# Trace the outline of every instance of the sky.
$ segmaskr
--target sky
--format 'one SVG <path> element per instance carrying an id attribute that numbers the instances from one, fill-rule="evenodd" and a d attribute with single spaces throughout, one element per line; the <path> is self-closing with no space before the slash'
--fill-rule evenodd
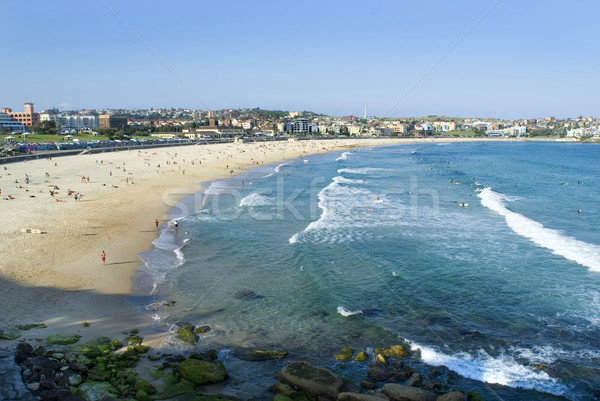
<path id="1" fill-rule="evenodd" d="M 100 108 L 186 108 L 193 109 L 254 108 L 301 111 L 307 110 L 330 115 L 363 115 L 366 106 L 368 116 L 403 117 L 431 115 L 515 119 L 522 118 L 600 116 L 600 32 L 598 28 L 599 0 L 460 0 L 280 1 L 125 0 L 2 0 L 0 11 L 0 106 L 22 111 L 24 101 L 34 102 L 36 111 L 55 107 L 62 110 Z"/>

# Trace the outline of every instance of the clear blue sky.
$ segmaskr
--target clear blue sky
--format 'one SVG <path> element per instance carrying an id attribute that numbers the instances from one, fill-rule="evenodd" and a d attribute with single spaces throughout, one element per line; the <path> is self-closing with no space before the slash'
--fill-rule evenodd
<path id="1" fill-rule="evenodd" d="M 369 115 L 408 116 L 439 114 L 451 116 L 517 118 L 556 116 L 600 115 L 600 30 L 598 26 L 600 0 L 530 0 L 318 1 L 257 1 L 51 0 L 1 0 L 0 106 L 21 110 L 23 101 L 34 102 L 37 110 L 53 107 L 61 109 L 180 107 L 202 109 L 257 107 L 265 109 L 306 110 L 335 115 L 362 115 L 367 104 Z"/>

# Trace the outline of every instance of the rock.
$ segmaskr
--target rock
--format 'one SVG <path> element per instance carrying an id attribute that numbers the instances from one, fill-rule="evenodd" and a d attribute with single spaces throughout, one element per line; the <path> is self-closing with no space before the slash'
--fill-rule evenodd
<path id="1" fill-rule="evenodd" d="M 21 343 L 17 345 L 15 352 L 15 361 L 18 365 L 19 364 L 34 355 L 34 350 L 32 346 L 30 344 L 26 343 Z"/>
<path id="2" fill-rule="evenodd" d="M 403 346 L 399 345 L 395 345 L 387 348 L 375 348 L 375 353 L 380 354 L 386 357 L 406 357 L 409 355 L 408 352 Z"/>
<path id="3" fill-rule="evenodd" d="M 200 385 L 212 383 L 217 383 L 225 380 L 228 376 L 224 366 L 222 362 L 215 364 L 208 362 L 195 359 L 187 359 L 178 365 L 181 377 L 197 385 Z"/>
<path id="4" fill-rule="evenodd" d="M 241 290 L 243 291 L 239 291 L 235 294 L 235 298 L 242 300 L 252 300 L 264 298 L 264 296 L 258 294 L 254 291 L 250 290 Z"/>
<path id="5" fill-rule="evenodd" d="M 456 391 L 452 391 L 452 392 L 442 395 L 437 398 L 437 401 L 463 401 L 465 400 L 465 396 L 460 392 Z"/>
<path id="6" fill-rule="evenodd" d="M 324 318 L 328 316 L 329 316 L 329 312 L 328 312 L 325 310 L 313 310 L 303 315 L 303 318 Z"/>
<path id="7" fill-rule="evenodd" d="M 77 357 L 78 361 L 88 367 L 93 365 L 93 361 L 85 355 L 83 354 L 82 354 Z"/>
<path id="8" fill-rule="evenodd" d="M 97 401 L 104 397 L 107 393 L 108 394 L 112 387 L 109 383 L 105 382 L 87 381 L 79 386 L 76 391 L 76 395 L 80 396 L 90 401 Z"/>
<path id="9" fill-rule="evenodd" d="M 86 399 L 80 396 L 70 394 L 63 398 L 59 398 L 59 401 L 86 401 Z"/>
<path id="10" fill-rule="evenodd" d="M 20 337 L 21 334 L 20 334 L 19 330 L 13 327 L 7 327 L 9 328 L 0 329 L 0 339 L 13 340 Z"/>
<path id="11" fill-rule="evenodd" d="M 273 401 L 294 401 L 287 395 L 282 393 L 278 393 L 274 395 Z"/>
<path id="12" fill-rule="evenodd" d="M 48 344 L 59 345 L 68 345 L 73 344 L 79 341 L 80 337 L 79 335 L 69 336 L 71 335 L 63 335 L 56 334 L 52 335 L 49 335 L 47 339 Z"/>
<path id="13" fill-rule="evenodd" d="M 426 390 L 434 390 L 436 387 L 436 383 L 431 380 L 424 380 L 421 385 L 421 389 L 422 388 Z"/>
<path id="14" fill-rule="evenodd" d="M 417 388 L 396 384 L 388 383 L 383 386 L 383 392 L 389 396 L 392 400 L 397 401 L 437 401 L 437 396 L 435 393 L 424 390 Z"/>
<path id="15" fill-rule="evenodd" d="M 71 374 L 67 375 L 67 379 L 70 386 L 75 387 L 79 386 L 82 383 L 83 379 L 81 375 L 76 373 Z"/>
<path id="16" fill-rule="evenodd" d="M 362 351 L 361 351 L 357 353 L 357 354 L 354 358 L 355 361 L 358 362 L 364 362 L 368 360 L 368 355 L 366 352 Z"/>
<path id="17" fill-rule="evenodd" d="M 111 378 L 111 372 L 107 369 L 104 363 L 98 363 L 97 365 L 92 368 L 88 371 L 88 378 L 92 380 L 93 381 L 105 381 Z"/>
<path id="18" fill-rule="evenodd" d="M 369 390 L 373 390 L 377 388 L 377 384 L 375 382 L 368 380 L 363 380 L 360 382 L 360 386 L 364 388 Z"/>
<path id="19" fill-rule="evenodd" d="M 198 340 L 195 335 L 191 329 L 181 327 L 176 330 L 177 336 L 176 334 L 176 338 L 184 342 L 195 344 Z"/>
<path id="20" fill-rule="evenodd" d="M 383 366 L 387 366 L 388 364 L 388 363 L 384 356 L 380 354 L 377 354 L 376 357 L 376 362 Z"/>
<path id="21" fill-rule="evenodd" d="M 290 396 L 296 393 L 296 391 L 286 384 L 279 382 L 278 382 L 271 386 L 268 390 L 275 394 L 280 393 L 282 393 L 288 396 Z"/>
<path id="22" fill-rule="evenodd" d="M 539 370 L 544 370 L 544 371 L 548 369 L 549 368 L 545 365 L 537 363 L 532 363 L 531 366 L 536 369 Z"/>
<path id="23" fill-rule="evenodd" d="M 288 353 L 284 351 L 270 350 L 266 350 L 243 348 L 238 348 L 233 351 L 233 355 L 238 358 L 243 360 L 250 361 L 262 361 L 276 359 L 281 359 L 287 357 Z"/>
<path id="24" fill-rule="evenodd" d="M 59 396 L 64 395 L 62 394 L 67 395 L 68 393 L 65 394 L 65 391 L 57 388 L 52 388 L 54 389 L 46 389 L 41 391 L 39 395 L 40 399 L 43 401 L 57 401 L 59 397 Z"/>
<path id="25" fill-rule="evenodd" d="M 484 401 L 484 399 L 478 394 L 472 391 L 467 391 L 466 396 L 467 400 L 472 401 Z"/>
<path id="26" fill-rule="evenodd" d="M 311 395 L 318 396 L 324 396 L 335 400 L 343 383 L 341 378 L 326 368 L 315 367 L 306 362 L 300 361 L 289 364 L 280 371 L 278 376 L 280 380 Z"/>
<path id="27" fill-rule="evenodd" d="M 407 384 L 409 386 L 415 387 L 419 387 L 420 386 L 422 381 L 422 377 L 421 374 L 414 372 L 409 378 Z"/>
<path id="28" fill-rule="evenodd" d="M 334 358 L 339 361 L 347 361 L 351 359 L 353 354 L 353 349 L 350 347 L 348 347 L 343 349 L 339 352 L 334 355 Z"/>
<path id="29" fill-rule="evenodd" d="M 390 374 L 385 368 L 378 366 L 372 366 L 367 372 L 367 376 L 377 381 L 385 381 L 389 379 L 390 378 Z"/>
<path id="30" fill-rule="evenodd" d="M 388 399 L 372 395 L 363 394 L 348 392 L 343 392 L 338 395 L 337 401 L 384 401 Z"/>
<path id="31" fill-rule="evenodd" d="M 35 356 L 28 359 L 28 364 L 33 374 L 39 378 L 42 375 L 46 377 L 53 377 L 55 372 L 59 366 L 57 362 L 51 359 L 41 356 Z"/>
<path id="32" fill-rule="evenodd" d="M 377 308 L 368 308 L 362 310 L 362 315 L 370 317 L 373 316 L 377 316 L 383 313 L 384 311 L 383 309 Z"/>
<path id="33" fill-rule="evenodd" d="M 33 392 L 37 392 L 40 388 L 40 383 L 38 382 L 32 382 L 34 383 L 29 383 L 26 385 L 27 389 Z"/>
<path id="34" fill-rule="evenodd" d="M 153 385 L 147 381 L 142 379 L 138 379 L 135 384 L 134 389 L 137 390 L 142 390 L 148 395 L 153 395 L 157 392 Z"/>
<path id="35" fill-rule="evenodd" d="M 150 401 L 151 399 L 149 395 L 143 390 L 137 390 L 136 394 L 135 395 L 135 400 L 140 401 Z"/>
<path id="36" fill-rule="evenodd" d="M 199 326 L 195 328 L 194 327 L 194 332 L 200 334 L 206 333 L 210 331 L 211 329 L 212 328 L 208 325 L 202 325 L 204 326 Z"/>
<path id="37" fill-rule="evenodd" d="M 19 330 L 26 331 L 35 328 L 45 328 L 47 327 L 46 324 L 40 323 L 42 324 L 34 324 L 18 325 L 15 327 Z"/>

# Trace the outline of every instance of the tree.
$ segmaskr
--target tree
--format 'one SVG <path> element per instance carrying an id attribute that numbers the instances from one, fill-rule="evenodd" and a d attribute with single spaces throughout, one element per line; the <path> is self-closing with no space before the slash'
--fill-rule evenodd
<path id="1" fill-rule="evenodd" d="M 96 131 L 100 134 L 106 136 L 110 139 L 122 139 L 124 134 L 124 133 L 121 129 L 112 127 L 101 127 L 103 128 L 98 128 Z"/>
<path id="2" fill-rule="evenodd" d="M 34 131 L 40 134 L 45 135 L 56 135 L 58 131 L 58 128 L 55 121 L 50 120 L 46 120 L 44 121 L 43 121 L 39 124 L 32 126 L 32 131 Z"/>

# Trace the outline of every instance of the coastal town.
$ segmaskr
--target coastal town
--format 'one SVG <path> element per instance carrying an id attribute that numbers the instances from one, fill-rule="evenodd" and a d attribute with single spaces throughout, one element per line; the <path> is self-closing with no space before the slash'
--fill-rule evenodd
<path id="1" fill-rule="evenodd" d="M 88 135 L 113 139 L 140 137 L 167 139 L 180 138 L 187 139 L 212 138 L 297 136 L 301 137 L 338 136 L 371 137 L 493 137 L 498 138 L 553 137 L 562 141 L 587 141 L 600 139 L 600 119 L 592 117 L 579 117 L 560 119 L 554 117 L 508 120 L 489 118 L 466 118 L 435 116 L 400 118 L 368 116 L 366 109 L 362 117 L 350 115 L 340 117 L 323 115 L 308 111 L 291 111 L 263 110 L 259 108 L 247 109 L 198 110 L 177 108 L 145 109 L 103 109 L 60 111 L 56 108 L 36 112 L 33 103 L 25 103 L 22 111 L 14 111 L 10 108 L 2 108 L 0 114 L 0 140 L 4 143 L 26 142 L 29 136 L 37 134 L 53 134 L 67 140 L 76 141 L 79 135 Z"/>

